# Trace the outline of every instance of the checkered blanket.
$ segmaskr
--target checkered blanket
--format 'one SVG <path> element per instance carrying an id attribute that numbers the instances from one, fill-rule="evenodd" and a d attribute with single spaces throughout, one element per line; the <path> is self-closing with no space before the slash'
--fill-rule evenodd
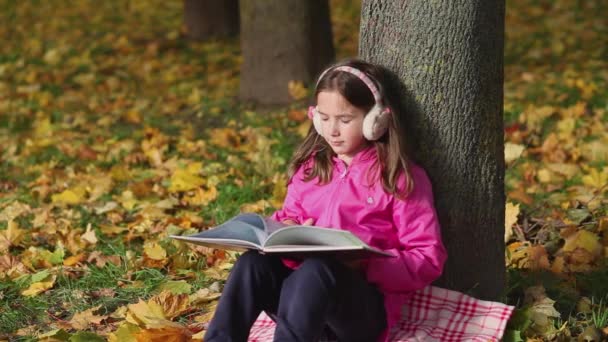
<path id="1" fill-rule="evenodd" d="M 428 286 L 414 294 L 403 308 L 402 317 L 390 334 L 390 341 L 395 342 L 428 341 L 485 341 L 498 341 L 502 337 L 508 320 L 514 308 L 498 302 L 482 301 L 458 292 L 432 286 Z M 275 324 L 266 314 L 262 313 L 255 323 L 250 332 L 249 342 L 261 342 L 272 341 L 274 333 Z"/>

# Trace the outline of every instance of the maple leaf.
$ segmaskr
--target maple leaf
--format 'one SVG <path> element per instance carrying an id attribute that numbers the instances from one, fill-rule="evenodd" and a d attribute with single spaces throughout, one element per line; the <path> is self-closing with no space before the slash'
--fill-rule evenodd
<path id="1" fill-rule="evenodd" d="M 524 150 L 525 148 L 524 146 L 519 144 L 515 144 L 507 142 L 504 147 L 505 151 L 504 150 L 505 158 L 505 163 L 509 163 L 519 158 Z"/>
<path id="2" fill-rule="evenodd" d="M 164 317 L 171 319 L 180 315 L 185 312 L 189 310 L 190 306 L 190 302 L 188 294 L 184 293 L 179 294 L 175 294 L 169 291 L 164 290 L 159 294 L 151 298 L 150 301 L 158 304 L 163 309 Z"/>
<path id="3" fill-rule="evenodd" d="M 67 189 L 62 192 L 58 194 L 51 195 L 52 203 L 67 205 L 76 205 L 85 202 L 86 188 L 78 186 L 68 189 Z"/>
<path id="4" fill-rule="evenodd" d="M 31 210 L 30 206 L 22 203 L 18 201 L 14 201 L 3 209 L 0 213 L 0 221 L 9 221 L 13 220 L 17 217 L 24 213 L 30 212 Z"/>
<path id="5" fill-rule="evenodd" d="M 236 148 L 240 146 L 242 141 L 242 137 L 232 128 L 215 128 L 209 131 L 210 139 L 211 144 L 215 145 L 219 147 L 228 148 Z"/>
<path id="6" fill-rule="evenodd" d="M 118 329 L 114 332 L 108 335 L 108 342 L 137 342 L 136 335 L 142 330 L 138 325 L 125 322 L 120 325 Z"/>
<path id="7" fill-rule="evenodd" d="M 5 254 L 0 257 L 0 278 L 4 278 L 5 274 L 10 279 L 15 279 L 25 274 L 29 273 L 28 270 L 25 266 L 20 260 L 17 256 L 13 256 L 9 254 Z"/>
<path id="8" fill-rule="evenodd" d="M 166 327 L 147 329 L 143 329 L 136 333 L 135 336 L 137 342 L 184 342 L 191 341 L 192 334 L 186 327 L 180 326 L 170 326 Z"/>
<path id="9" fill-rule="evenodd" d="M 512 227 L 517 221 L 518 216 L 520 211 L 519 204 L 515 204 L 508 202 L 505 209 L 505 243 L 509 241 L 513 233 Z"/>
<path id="10" fill-rule="evenodd" d="M 7 252 L 10 247 L 13 246 L 19 245 L 24 237 L 25 231 L 19 228 L 17 223 L 9 219 L 7 229 L 0 231 L 0 252 L 4 253 Z"/>
<path id="11" fill-rule="evenodd" d="M 303 99 L 308 96 L 308 91 L 304 85 L 301 81 L 293 81 L 293 80 L 288 82 L 288 92 L 291 97 L 295 100 L 298 101 Z"/>
<path id="12" fill-rule="evenodd" d="M 26 289 L 20 293 L 24 296 L 35 296 L 52 288 L 54 285 L 56 279 L 55 275 L 51 274 L 47 271 L 43 271 L 36 274 L 32 275 L 32 284 Z"/>
<path id="13" fill-rule="evenodd" d="M 595 256 L 598 256 L 602 254 L 602 246 L 599 240 L 599 236 L 589 231 L 585 230 L 580 230 L 564 238 L 565 242 L 562 251 L 567 252 L 572 252 L 579 248 L 583 249 Z"/>
<path id="14" fill-rule="evenodd" d="M 181 169 L 175 170 L 171 177 L 171 184 L 168 190 L 171 192 L 176 192 L 192 190 L 197 188 L 205 184 L 205 180 L 198 175 L 199 171 L 195 169 L 191 168 Z"/>
<path id="15" fill-rule="evenodd" d="M 590 168 L 589 173 L 583 176 L 582 180 L 584 184 L 595 188 L 600 189 L 604 188 L 608 182 L 608 167 L 605 167 L 600 171 L 594 168 Z"/>
<path id="16" fill-rule="evenodd" d="M 81 239 L 92 245 L 94 245 L 96 244 L 98 240 L 94 230 L 93 231 L 91 223 L 88 223 L 87 226 L 86 231 L 85 233 L 81 235 Z"/>
<path id="17" fill-rule="evenodd" d="M 74 314 L 70 320 L 69 323 L 74 329 L 79 330 L 84 330 L 88 329 L 92 325 L 99 325 L 103 320 L 107 319 L 108 315 L 97 315 L 94 313 L 101 308 L 101 304 L 93 308 Z"/>
<path id="18" fill-rule="evenodd" d="M 148 267 L 162 267 L 168 262 L 166 250 L 156 242 L 149 242 L 144 245 L 144 258 L 143 263 Z"/>
<path id="19" fill-rule="evenodd" d="M 545 335 L 551 334 L 555 328 L 552 321 L 552 318 L 560 318 L 560 313 L 554 308 L 555 301 L 546 296 L 544 287 L 540 286 L 534 286 L 526 289 L 524 302 L 530 306 L 529 308 L 530 318 L 532 321 L 531 329 L 538 334 Z"/>

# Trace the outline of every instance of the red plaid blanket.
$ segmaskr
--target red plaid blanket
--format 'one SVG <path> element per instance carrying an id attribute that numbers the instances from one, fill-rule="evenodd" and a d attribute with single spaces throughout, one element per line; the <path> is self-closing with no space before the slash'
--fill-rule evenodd
<path id="1" fill-rule="evenodd" d="M 397 342 L 424 341 L 485 341 L 498 341 L 502 337 L 508 320 L 514 308 L 502 303 L 479 300 L 462 293 L 432 286 L 428 286 L 413 295 L 403 309 L 402 317 L 390 334 L 390 341 Z M 250 331 L 249 342 L 261 342 L 272 341 L 274 333 L 275 324 L 268 316 L 262 313 Z"/>

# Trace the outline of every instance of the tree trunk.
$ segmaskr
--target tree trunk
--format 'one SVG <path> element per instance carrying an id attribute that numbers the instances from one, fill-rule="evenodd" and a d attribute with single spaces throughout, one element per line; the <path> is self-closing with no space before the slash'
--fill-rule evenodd
<path id="1" fill-rule="evenodd" d="M 202 40 L 214 37 L 232 36 L 238 34 L 239 30 L 239 11 L 238 0 L 184 0 L 184 22 L 188 36 L 193 39 Z"/>
<path id="2" fill-rule="evenodd" d="M 241 0 L 240 6 L 241 22 L 241 41 L 243 61 L 241 71 L 240 98 L 247 101 L 253 101 L 263 104 L 286 104 L 292 100 L 288 93 L 288 81 L 297 81 L 309 84 L 321 70 L 334 59 L 334 53 L 328 0 L 266 0 L 262 1 L 250 0 Z"/>
<path id="3" fill-rule="evenodd" d="M 498 299 L 504 286 L 505 278 L 504 247 L 504 209 L 505 205 L 504 182 L 503 101 L 503 56 L 505 0 L 436 1 L 418 0 L 363 0 L 359 55 L 364 59 L 382 65 L 396 74 L 401 84 L 399 95 L 408 117 L 404 134 L 412 149 L 414 159 L 425 168 L 433 183 L 436 207 L 442 227 L 443 238 L 449 254 L 444 273 L 437 285 L 473 294 L 479 298 Z"/>

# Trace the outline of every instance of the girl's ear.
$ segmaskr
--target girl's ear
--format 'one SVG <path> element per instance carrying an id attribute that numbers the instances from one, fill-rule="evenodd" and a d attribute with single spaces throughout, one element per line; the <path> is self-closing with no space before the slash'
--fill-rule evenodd
<path id="1" fill-rule="evenodd" d="M 364 137 L 368 140 L 373 141 L 380 139 L 388 130 L 389 123 L 391 119 L 391 113 L 390 108 L 386 107 L 386 108 L 378 104 L 376 104 L 367 114 L 364 119 L 362 128 Z"/>

